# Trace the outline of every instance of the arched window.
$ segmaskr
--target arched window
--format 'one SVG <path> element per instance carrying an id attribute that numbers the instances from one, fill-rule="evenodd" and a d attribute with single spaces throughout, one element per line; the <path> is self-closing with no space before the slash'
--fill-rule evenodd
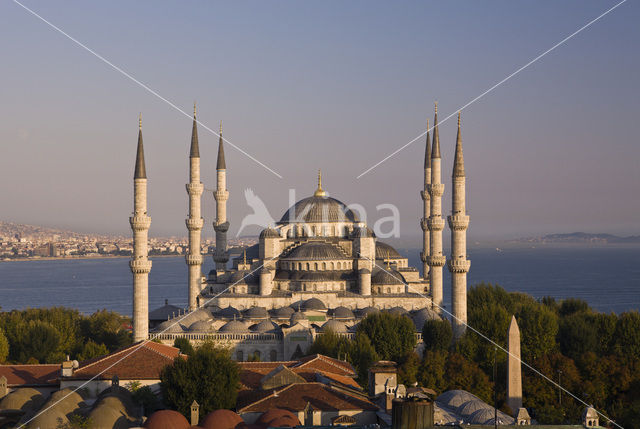
<path id="1" fill-rule="evenodd" d="M 337 269 L 340 270 L 341 270 L 342 266 L 341 262 L 338 262 L 337 265 Z"/>
<path id="2" fill-rule="evenodd" d="M 333 270 L 335 269 L 335 265 L 334 262 L 331 262 L 330 265 L 330 269 Z"/>
<path id="3" fill-rule="evenodd" d="M 318 262 L 314 263 L 314 270 L 316 270 L 317 272 L 318 268 L 318 263 L 316 263 Z"/>
<path id="4" fill-rule="evenodd" d="M 310 263 L 306 263 L 306 270 L 310 270 Z"/>
<path id="5" fill-rule="evenodd" d="M 271 362 L 273 362 L 277 361 L 277 354 L 276 350 L 272 350 L 271 349 L 269 358 Z"/>
<path id="6" fill-rule="evenodd" d="M 242 350 L 238 350 L 236 353 L 236 359 L 238 362 L 242 362 L 243 360 L 243 352 Z"/>
<path id="7" fill-rule="evenodd" d="M 386 292 L 388 293 L 386 294 L 390 294 L 390 288 L 387 288 Z"/>
<path id="8" fill-rule="evenodd" d="M 314 284 L 313 287 L 313 291 L 317 291 L 317 285 Z"/>
<path id="9" fill-rule="evenodd" d="M 323 261 L 322 268 L 324 270 L 328 269 L 327 268 L 326 262 L 325 264 Z"/>
<path id="10" fill-rule="evenodd" d="M 259 350 L 255 350 L 253 354 L 254 359 L 259 362 L 261 357 L 261 354 Z"/>

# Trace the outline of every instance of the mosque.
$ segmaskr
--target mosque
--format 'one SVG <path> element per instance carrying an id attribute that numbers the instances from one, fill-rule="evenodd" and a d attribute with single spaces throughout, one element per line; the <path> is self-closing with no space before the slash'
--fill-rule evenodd
<path id="1" fill-rule="evenodd" d="M 258 244 L 247 248 L 242 255 L 229 262 L 227 235 L 230 223 L 227 217 L 226 203 L 230 195 L 227 189 L 227 169 L 221 127 L 216 167 L 217 185 L 214 195 L 216 204 L 214 268 L 206 277 L 202 274 L 201 233 L 204 223 L 201 213 L 201 203 L 204 187 L 200 180 L 200 158 L 195 108 L 189 158 L 190 180 L 186 187 L 189 200 L 189 214 L 185 224 L 189 234 L 188 269 L 188 312 L 175 314 L 169 306 L 154 310 L 150 325 L 148 305 L 148 275 L 151 269 L 147 246 L 151 218 L 147 214 L 147 184 L 141 123 L 139 129 L 134 179 L 134 212 L 130 222 L 133 232 L 134 250 L 130 265 L 133 275 L 133 333 L 135 342 L 152 337 L 171 345 L 176 338 L 186 338 L 195 343 L 211 340 L 233 348 L 233 357 L 242 362 L 252 356 L 265 360 L 288 360 L 302 355 L 317 336 L 329 330 L 345 336 L 353 336 L 360 320 L 370 314 L 381 311 L 406 315 L 414 322 L 418 340 L 425 320 L 444 318 L 442 310 L 443 282 L 442 271 L 447 261 L 442 249 L 443 219 L 441 202 L 445 186 L 441 180 L 441 155 L 436 104 L 433 133 L 427 132 L 424 165 L 424 187 L 420 192 L 425 212 L 419 223 L 424 234 L 421 256 L 424 276 L 391 246 L 377 239 L 373 231 L 344 203 L 326 194 L 319 174 L 316 192 L 291 206 L 276 224 L 261 231 Z M 466 306 L 467 274 L 470 264 L 466 254 L 466 232 L 469 221 L 465 207 L 465 174 L 459 116 L 452 180 L 452 209 L 448 221 L 451 233 L 452 251 L 447 265 L 452 274 L 452 324 L 456 338 L 464 332 L 467 316 Z"/>

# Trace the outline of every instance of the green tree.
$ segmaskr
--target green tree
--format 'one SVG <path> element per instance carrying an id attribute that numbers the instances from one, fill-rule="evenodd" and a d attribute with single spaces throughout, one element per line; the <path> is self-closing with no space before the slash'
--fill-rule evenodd
<path id="1" fill-rule="evenodd" d="M 78 360 L 86 360 L 106 355 L 110 352 L 104 344 L 98 344 L 92 340 L 88 340 L 83 347 L 82 351 L 78 355 Z"/>
<path id="2" fill-rule="evenodd" d="M 180 357 L 176 358 L 173 364 L 166 367 L 160 372 L 161 388 L 164 400 L 170 408 L 177 410 L 186 416 L 190 416 L 190 406 L 194 399 L 200 404 L 200 415 L 203 416 L 216 409 L 225 408 L 229 409 L 235 407 L 239 382 L 239 366 L 231 359 L 229 350 L 218 347 L 211 343 L 204 343 L 187 360 Z"/>
<path id="3" fill-rule="evenodd" d="M 9 354 L 9 342 L 2 329 L 0 329 L 0 364 L 4 363 L 6 360 Z"/>
<path id="4" fill-rule="evenodd" d="M 60 358 L 58 351 L 61 343 L 61 337 L 59 332 L 49 323 L 37 320 L 32 320 L 27 324 L 24 332 L 23 341 L 17 345 L 18 351 L 19 361 L 24 362 L 32 357 L 41 363 L 53 363 Z"/>
<path id="5" fill-rule="evenodd" d="M 559 311 L 560 316 L 568 316 L 576 313 L 591 312 L 590 308 L 586 301 L 581 299 L 573 298 L 570 298 L 563 300 L 560 306 Z"/>
<path id="6" fill-rule="evenodd" d="M 615 342 L 614 347 L 615 353 L 619 356 L 624 356 L 628 358 L 638 358 L 640 355 L 640 313 L 637 311 L 623 313 L 618 319 L 615 331 Z"/>
<path id="7" fill-rule="evenodd" d="M 358 326 L 357 331 L 365 334 L 370 340 L 376 352 L 381 359 L 399 362 L 405 356 L 414 349 L 416 343 L 415 332 L 415 327 L 412 321 L 407 317 L 402 315 L 398 316 L 383 312 L 379 313 L 370 315 L 363 319 Z"/>
<path id="8" fill-rule="evenodd" d="M 447 351 L 451 345 L 452 337 L 452 327 L 448 320 L 429 320 L 424 323 L 422 331 L 422 338 L 427 350 L 436 351 Z"/>
<path id="9" fill-rule="evenodd" d="M 522 358 L 526 361 L 532 360 L 538 357 L 549 353 L 557 349 L 556 339 L 558 332 L 558 316 L 549 308 L 532 301 L 522 306 L 516 314 L 516 318 L 521 332 L 521 340 Z"/>
<path id="10" fill-rule="evenodd" d="M 190 356 L 194 353 L 194 348 L 190 342 L 187 338 L 179 337 L 174 340 L 174 342 L 173 346 L 181 350 L 179 351 L 183 354 Z"/>
<path id="11" fill-rule="evenodd" d="M 358 375 L 357 380 L 361 386 L 366 386 L 368 381 L 368 371 L 373 363 L 379 360 L 379 358 L 369 338 L 363 332 L 357 332 L 353 341 L 351 342 L 348 354 L 348 360 L 354 367 Z"/>
<path id="12" fill-rule="evenodd" d="M 489 380 L 489 377 L 482 371 L 478 365 L 468 360 L 463 356 L 457 353 L 449 353 L 445 366 L 445 378 L 447 381 L 447 386 L 446 390 L 462 389 L 472 392 L 486 402 L 492 403 L 492 384 Z"/>
<path id="13" fill-rule="evenodd" d="M 434 390 L 438 393 L 442 393 L 448 385 L 445 376 L 445 366 L 448 355 L 448 351 L 441 351 L 425 350 L 423 359 L 419 366 L 417 375 L 418 381 L 422 386 L 430 388 Z"/>

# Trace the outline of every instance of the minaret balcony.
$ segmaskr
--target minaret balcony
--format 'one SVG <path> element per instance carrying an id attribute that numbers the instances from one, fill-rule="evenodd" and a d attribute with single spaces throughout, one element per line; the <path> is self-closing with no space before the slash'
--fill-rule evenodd
<path id="1" fill-rule="evenodd" d="M 469 224 L 469 215 L 452 215 L 448 217 L 448 223 L 450 228 L 454 231 L 463 231 L 467 229 Z"/>
<path id="2" fill-rule="evenodd" d="M 203 193 L 204 189 L 204 185 L 201 183 L 187 183 L 186 186 L 187 193 L 190 195 L 199 196 Z"/>
<path id="3" fill-rule="evenodd" d="M 466 273 L 469 271 L 470 267 L 470 262 L 469 260 L 460 258 L 461 259 L 452 259 L 448 261 L 448 265 L 450 272 L 455 273 Z"/>
<path id="4" fill-rule="evenodd" d="M 428 229 L 428 219 L 426 218 L 422 218 L 420 222 L 421 227 L 423 231 L 427 231 Z"/>
<path id="5" fill-rule="evenodd" d="M 441 267 L 445 265 L 446 261 L 446 257 L 443 255 L 433 255 L 429 257 L 429 265 L 433 267 Z"/>
<path id="6" fill-rule="evenodd" d="M 185 222 L 188 230 L 190 231 L 195 230 L 200 230 L 203 228 L 204 222 L 203 218 L 187 218 Z"/>
<path id="7" fill-rule="evenodd" d="M 201 254 L 187 254 L 185 258 L 186 260 L 187 265 L 202 265 L 203 259 Z"/>
<path id="8" fill-rule="evenodd" d="M 440 217 L 433 217 L 428 220 L 428 227 L 430 231 L 440 231 L 444 229 L 445 221 Z"/>
<path id="9" fill-rule="evenodd" d="M 426 200 L 430 200 L 430 195 L 427 189 L 424 190 L 420 192 L 422 199 L 426 201 Z"/>
<path id="10" fill-rule="evenodd" d="M 214 254 L 213 258 L 215 262 L 221 263 L 225 263 L 228 262 L 229 258 L 228 254 L 225 252 L 220 252 L 216 251 Z"/>
<path id="11" fill-rule="evenodd" d="M 225 190 L 216 190 L 214 193 L 214 199 L 219 202 L 223 202 L 229 199 L 229 192 Z"/>
<path id="12" fill-rule="evenodd" d="M 151 269 L 152 265 L 152 261 L 145 258 L 143 259 L 132 259 L 129 264 L 131 269 L 132 273 L 136 274 L 140 274 L 149 273 Z"/>
<path id="13" fill-rule="evenodd" d="M 443 194 L 445 185 L 441 183 L 437 183 L 439 184 L 432 184 L 428 185 L 428 190 L 431 197 L 441 197 Z"/>
<path id="14" fill-rule="evenodd" d="M 215 223 L 214 225 L 214 229 L 216 232 L 220 232 L 225 233 L 228 231 L 230 224 L 228 221 L 227 222 L 219 223 Z"/>
<path id="15" fill-rule="evenodd" d="M 428 262 L 429 258 L 429 256 L 427 252 L 421 251 L 420 254 L 420 258 L 423 263 L 424 263 Z"/>
<path id="16" fill-rule="evenodd" d="M 131 227 L 135 231 L 148 230 L 150 226 L 151 222 L 151 218 L 146 215 L 135 215 L 129 218 Z"/>

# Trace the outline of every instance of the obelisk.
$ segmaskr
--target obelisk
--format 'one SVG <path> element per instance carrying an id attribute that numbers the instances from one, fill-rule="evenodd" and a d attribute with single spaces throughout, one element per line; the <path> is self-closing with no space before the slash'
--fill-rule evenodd
<path id="1" fill-rule="evenodd" d="M 508 333 L 508 353 L 509 351 L 507 370 L 507 404 L 511 409 L 514 414 L 518 409 L 522 407 L 522 388 L 521 365 L 521 348 L 520 331 L 514 315 L 512 318 Z"/>

